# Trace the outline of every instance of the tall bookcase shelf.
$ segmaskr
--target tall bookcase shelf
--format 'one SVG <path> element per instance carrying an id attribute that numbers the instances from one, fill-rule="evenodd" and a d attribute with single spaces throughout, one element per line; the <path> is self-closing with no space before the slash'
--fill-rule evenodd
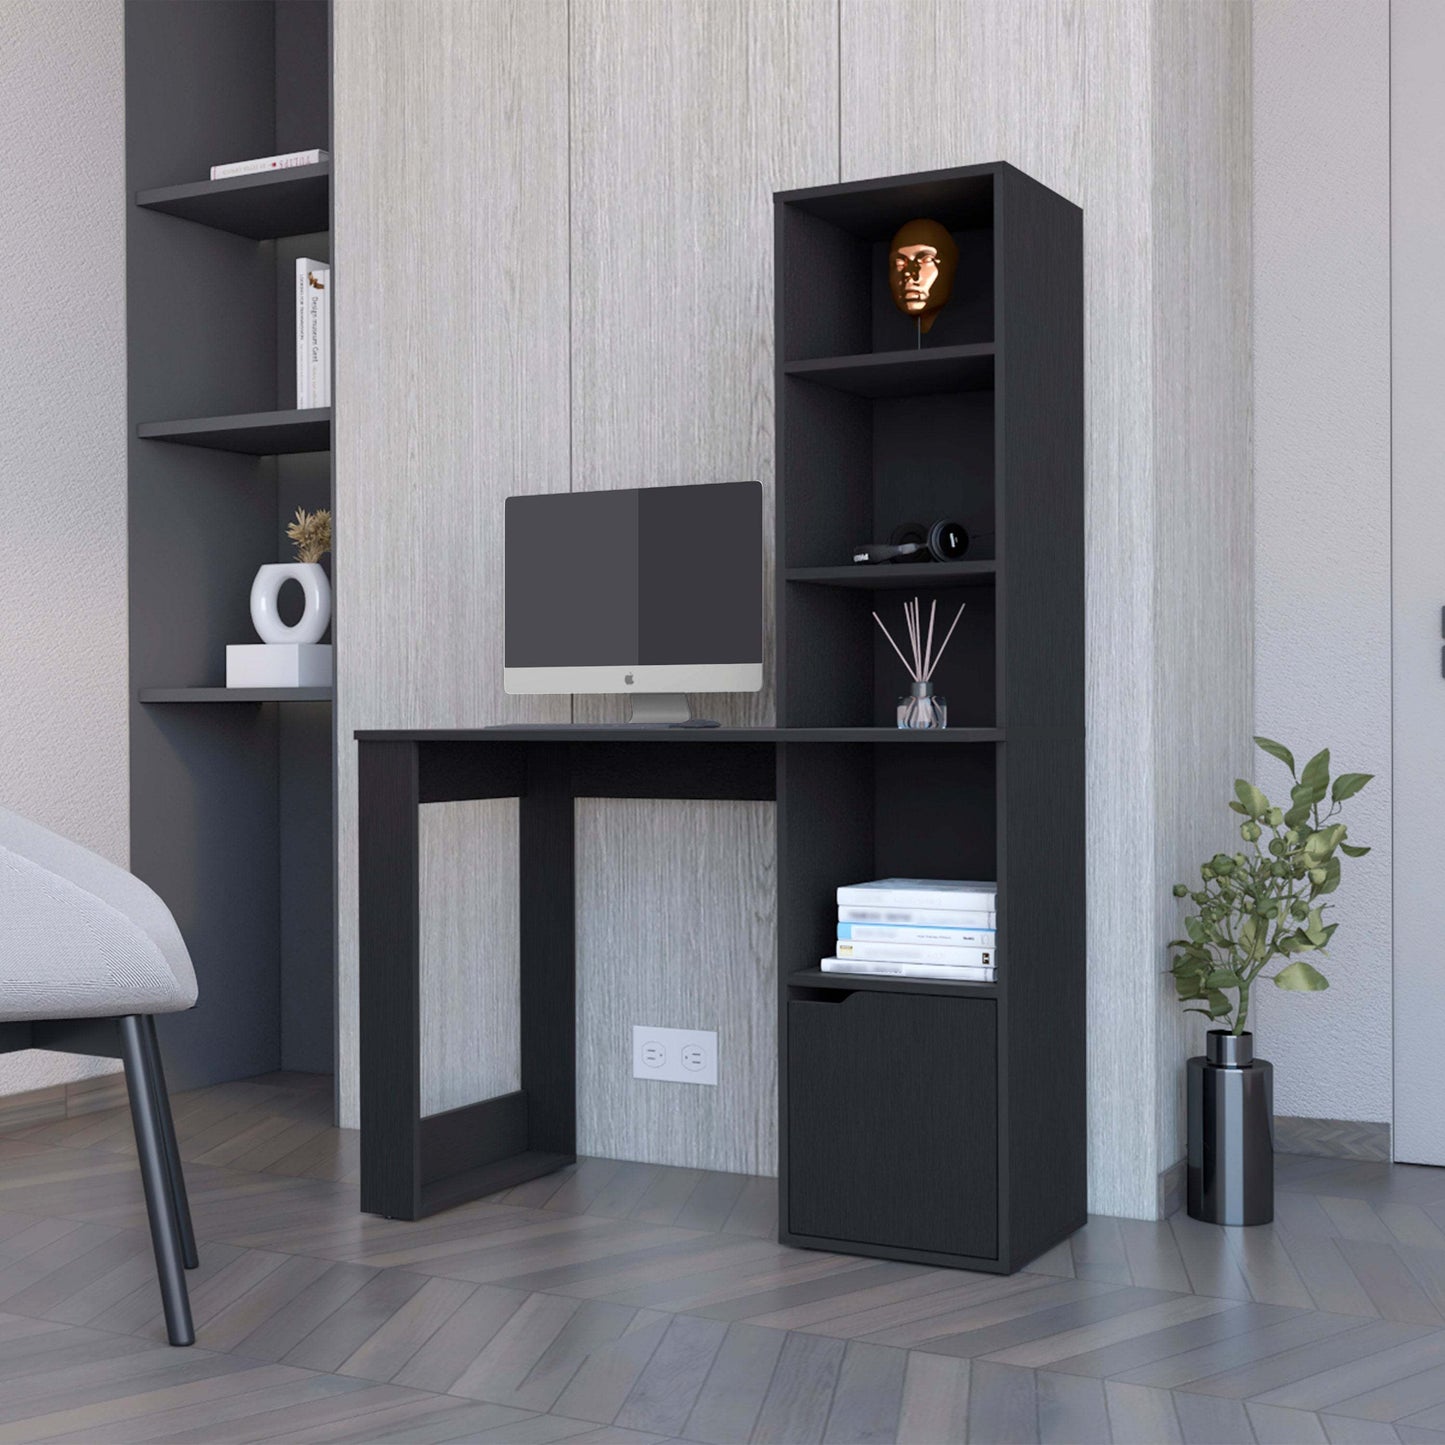
<path id="1" fill-rule="evenodd" d="M 330 163 L 322 162 L 315 165 L 216 180 L 205 180 L 138 191 L 134 197 L 137 206 L 252 239 L 271 239 L 319 233 L 330 229 Z"/>
<path id="2" fill-rule="evenodd" d="M 332 700 L 334 693 L 330 687 L 246 688 L 208 687 L 188 688 L 140 688 L 137 695 L 141 703 L 164 704 L 226 703 L 239 704 L 257 704 L 267 702 L 311 702 Z"/>
<path id="3" fill-rule="evenodd" d="M 799 1245 L 994 1271 L 1015 1270 L 1085 1222 L 1082 226 L 1078 208 L 1010 166 L 996 164 L 778 194 L 775 199 L 777 302 L 777 635 L 780 740 L 797 728 L 817 741 L 779 746 L 780 1240 Z M 998 879 L 999 979 L 989 988 L 821 974 L 815 963 L 833 948 L 838 885 L 883 876 Z M 946 618 L 965 612 L 934 681 L 948 701 L 950 728 L 933 748 L 878 747 L 869 730 L 891 728 L 907 676 L 870 616 L 900 623 L 902 600 L 915 594 Z M 886 277 L 887 242 L 905 221 L 938 219 L 953 232 L 961 257 L 951 299 L 926 337 L 893 307 Z M 963 563 L 851 566 L 856 543 L 887 538 L 903 522 L 960 521 L 975 540 Z"/>
<path id="4" fill-rule="evenodd" d="M 137 437 L 143 440 L 161 441 L 256 456 L 278 456 L 330 451 L 331 442 L 331 409 L 326 407 L 301 410 L 294 409 L 229 416 L 142 423 L 137 425 Z"/>
<path id="5" fill-rule="evenodd" d="M 867 398 L 920 396 L 993 389 L 995 350 L 991 343 L 818 358 L 787 363 L 783 369 L 786 376 Z"/>
<path id="6" fill-rule="evenodd" d="M 330 409 L 295 410 L 294 261 L 330 256 L 330 164 L 218 181 L 207 180 L 211 164 L 310 148 L 330 149 L 330 12 L 328 0 L 128 0 L 125 9 L 131 736 L 131 862 L 174 911 L 195 963 L 201 994 L 195 1010 L 160 1022 L 177 1088 L 289 1069 L 330 1073 L 333 1059 L 334 746 L 331 689 L 225 689 L 225 645 L 255 640 L 248 595 L 258 566 L 290 556 L 283 528 L 296 509 L 331 505 Z"/>
<path id="7" fill-rule="evenodd" d="M 893 563 L 881 566 L 862 566 L 854 565 L 787 569 L 782 580 L 789 584 L 807 584 L 870 591 L 882 591 L 909 588 L 914 590 L 952 586 L 994 586 L 998 565 L 992 561 L 960 561 L 947 563 Z"/>

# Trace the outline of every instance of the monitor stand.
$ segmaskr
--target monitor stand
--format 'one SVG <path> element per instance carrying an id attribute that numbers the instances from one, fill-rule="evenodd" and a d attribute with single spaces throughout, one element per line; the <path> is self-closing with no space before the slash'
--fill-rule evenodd
<path id="1" fill-rule="evenodd" d="M 715 727 L 718 722 L 693 717 L 687 695 L 679 693 L 663 694 L 629 694 L 631 725 L 638 726 Z"/>

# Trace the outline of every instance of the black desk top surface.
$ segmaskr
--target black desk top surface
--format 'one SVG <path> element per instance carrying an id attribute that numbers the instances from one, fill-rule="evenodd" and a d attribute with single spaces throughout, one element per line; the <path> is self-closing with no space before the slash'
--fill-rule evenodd
<path id="1" fill-rule="evenodd" d="M 995 728 L 962 728 L 939 730 L 906 730 L 894 728 L 765 728 L 562 724 L 558 725 L 517 725 L 472 729 L 420 729 L 356 730 L 354 737 L 363 742 L 475 743 L 524 742 L 621 743 L 641 741 L 687 743 L 863 742 L 933 745 L 951 743 L 992 743 L 1004 740 L 1004 730 Z"/>

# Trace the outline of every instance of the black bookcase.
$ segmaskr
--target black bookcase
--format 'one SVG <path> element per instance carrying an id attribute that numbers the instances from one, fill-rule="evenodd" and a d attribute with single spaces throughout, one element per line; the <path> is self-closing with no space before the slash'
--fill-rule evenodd
<path id="1" fill-rule="evenodd" d="M 779 731 L 780 1239 L 796 1245 L 993 1271 L 1015 1270 L 1086 1221 L 1082 214 L 1077 207 L 1005 163 L 781 193 L 776 202 L 777 567 L 778 728 L 824 732 L 806 743 Z M 824 975 L 816 963 L 833 948 L 838 885 L 889 876 L 998 879 L 1000 969 L 994 986 Z M 945 617 L 968 605 L 935 680 L 948 702 L 948 729 L 932 747 L 898 747 L 829 729 L 891 729 L 907 676 L 869 616 L 875 607 L 898 635 L 902 600 L 915 594 Z M 893 306 L 887 284 L 887 245 L 898 226 L 920 216 L 944 222 L 961 252 L 952 298 L 926 337 Z M 965 561 L 858 567 L 848 561 L 855 543 L 886 538 L 901 522 L 961 521 L 976 538 Z"/>
<path id="2" fill-rule="evenodd" d="M 225 689 L 225 646 L 256 640 L 249 614 L 250 585 L 259 565 L 291 556 L 283 528 L 297 507 L 330 506 L 330 411 L 294 409 L 294 259 L 330 257 L 330 164 L 212 182 L 211 164 L 331 145 L 330 9 L 327 0 L 128 0 L 125 9 L 132 867 L 172 907 L 194 959 L 201 992 L 195 1010 L 159 1021 L 174 1086 L 187 1087 L 281 1069 L 331 1072 L 334 1051 L 332 690 Z"/>

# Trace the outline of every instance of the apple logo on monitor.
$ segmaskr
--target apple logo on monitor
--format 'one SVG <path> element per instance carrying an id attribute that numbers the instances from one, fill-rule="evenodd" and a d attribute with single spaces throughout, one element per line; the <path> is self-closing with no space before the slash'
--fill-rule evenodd
<path id="1" fill-rule="evenodd" d="M 634 681 L 634 677 L 633 673 L 629 672 L 624 676 L 624 683 L 627 685 L 633 685 Z"/>

